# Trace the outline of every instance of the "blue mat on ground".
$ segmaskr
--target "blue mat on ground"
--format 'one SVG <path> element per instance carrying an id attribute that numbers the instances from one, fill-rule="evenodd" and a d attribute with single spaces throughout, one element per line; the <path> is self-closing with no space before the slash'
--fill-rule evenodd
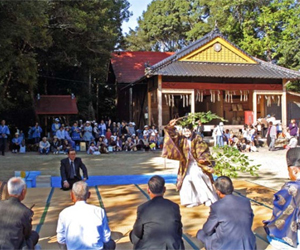
<path id="1" fill-rule="evenodd" d="M 155 174 L 147 174 L 145 175 L 125 175 L 103 176 L 90 176 L 87 182 L 89 186 L 110 185 L 119 185 L 140 184 L 147 184 L 149 179 Z M 163 175 L 159 175 L 164 178 L 166 183 L 176 184 L 177 176 L 176 174 L 165 174 Z M 51 187 L 60 188 L 61 186 L 61 177 L 51 177 Z"/>

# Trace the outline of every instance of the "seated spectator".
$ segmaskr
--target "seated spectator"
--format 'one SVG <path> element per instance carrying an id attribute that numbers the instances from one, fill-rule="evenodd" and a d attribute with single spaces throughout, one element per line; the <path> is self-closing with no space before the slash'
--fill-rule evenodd
<path id="1" fill-rule="evenodd" d="M 73 141 L 70 135 L 70 128 L 71 127 L 67 126 L 65 128 L 65 139 L 68 140 L 69 144 L 71 144 L 72 148 L 75 148 L 75 141 Z"/>
<path id="2" fill-rule="evenodd" d="M 143 137 L 146 136 L 148 139 L 150 135 L 149 126 L 147 125 L 144 126 Z"/>
<path id="3" fill-rule="evenodd" d="M 56 119 L 55 117 L 54 122 L 51 127 L 52 134 L 53 136 L 57 134 L 56 133 L 59 129 L 61 126 L 62 125 L 58 122 L 60 121 L 57 117 Z"/>
<path id="4" fill-rule="evenodd" d="M 66 138 L 64 141 L 63 139 L 62 149 L 65 155 L 66 154 L 67 154 L 72 147 L 71 143 L 69 143 L 69 142 Z"/>
<path id="5" fill-rule="evenodd" d="M 125 149 L 126 138 L 125 135 L 123 135 L 121 136 L 122 146 L 122 150 L 126 150 Z"/>
<path id="6" fill-rule="evenodd" d="M 229 129 L 226 129 L 224 135 L 224 140 L 225 138 L 224 143 L 225 141 L 227 145 L 230 146 L 231 142 L 230 139 L 231 141 L 231 134 Z"/>
<path id="7" fill-rule="evenodd" d="M 142 145 L 141 141 L 138 136 L 137 134 L 133 140 L 133 142 L 137 150 L 141 150 L 142 149 Z"/>
<path id="8" fill-rule="evenodd" d="M 34 249 L 34 247 L 38 242 L 39 236 L 37 232 L 32 230 L 32 223 L 33 211 L 25 206 L 21 201 L 25 199 L 26 193 L 26 186 L 25 182 L 22 178 L 16 177 L 12 177 L 7 184 L 9 199 L 1 201 L 0 204 L 1 223 L 0 232 L 0 249 Z"/>
<path id="9" fill-rule="evenodd" d="M 66 135 L 64 124 L 62 124 L 59 129 L 56 133 L 56 135 L 61 144 L 63 144 L 63 143 L 65 139 L 65 133 Z"/>
<path id="10" fill-rule="evenodd" d="M 125 147 L 124 145 L 125 151 L 135 151 L 137 150 L 135 145 L 134 142 L 133 142 L 131 137 L 128 137 L 125 143 Z"/>
<path id="11" fill-rule="evenodd" d="M 152 132 L 149 137 L 149 145 L 151 150 L 156 150 L 157 145 L 157 141 L 156 136 L 154 132 Z"/>
<path id="12" fill-rule="evenodd" d="M 118 134 L 118 130 L 119 130 L 117 126 L 116 122 L 113 122 L 112 124 L 111 131 L 114 135 L 115 132 L 117 136 Z"/>
<path id="13" fill-rule="evenodd" d="M 100 136 L 105 136 L 106 134 L 107 128 L 105 123 L 104 120 L 101 120 L 100 124 L 98 125 L 99 131 Z"/>
<path id="14" fill-rule="evenodd" d="M 100 137 L 99 138 L 97 143 L 97 147 L 99 148 L 100 153 L 104 154 L 108 153 L 108 146 L 103 140 L 104 137 L 102 136 Z"/>
<path id="15" fill-rule="evenodd" d="M 93 155 L 99 155 L 101 154 L 98 147 L 96 146 L 94 142 L 91 142 L 90 147 L 88 149 L 87 153 Z"/>
<path id="16" fill-rule="evenodd" d="M 182 225 L 179 205 L 163 197 L 166 190 L 164 177 L 155 175 L 148 182 L 148 193 L 151 199 L 137 208 L 137 218 L 134 224 L 133 229 L 130 233 L 129 237 L 133 245 L 133 249 L 172 249 L 181 250 L 185 249 L 182 237 Z"/>
<path id="17" fill-rule="evenodd" d="M 208 218 L 202 229 L 197 232 L 197 239 L 204 243 L 206 249 L 214 249 L 231 250 L 235 249 L 244 250 L 249 250 L 256 249 L 256 238 L 251 229 L 253 222 L 253 213 L 250 202 L 248 199 L 238 196 L 232 195 L 234 188 L 231 179 L 225 176 L 219 176 L 214 184 L 217 193 L 220 199 L 211 205 L 210 209 L 210 213 Z"/>
<path id="18" fill-rule="evenodd" d="M 109 141 L 108 147 L 108 151 L 111 152 L 116 151 L 116 141 L 115 141 L 113 136 L 112 135 Z"/>
<path id="19" fill-rule="evenodd" d="M 51 146 L 49 142 L 48 142 L 46 137 L 43 137 L 39 144 L 39 153 L 42 154 L 48 154 L 50 150 L 50 146 Z"/>
<path id="20" fill-rule="evenodd" d="M 117 133 L 115 131 L 112 136 L 111 134 L 111 137 L 115 142 L 117 138 Z"/>
<path id="21" fill-rule="evenodd" d="M 98 127 L 98 123 L 95 122 L 93 125 L 94 125 L 93 130 L 93 135 L 96 141 L 98 141 L 98 140 L 100 136 L 100 131 Z"/>
<path id="22" fill-rule="evenodd" d="M 144 135 L 142 140 L 141 138 L 142 147 L 144 151 L 149 151 L 150 149 L 150 144 L 148 139 L 146 135 Z"/>
<path id="23" fill-rule="evenodd" d="M 53 153 L 54 154 L 59 154 L 60 151 L 62 151 L 62 147 L 63 147 L 57 137 L 58 136 L 54 136 L 53 139 L 52 143 L 51 144 L 51 150 Z"/>
<path id="24" fill-rule="evenodd" d="M 286 158 L 288 171 L 291 181 L 284 184 L 280 191 L 279 191 L 274 195 L 273 204 L 274 205 L 271 219 L 264 221 L 267 237 L 271 245 L 277 249 L 299 249 L 299 229 L 299 224 L 300 220 L 299 216 L 300 198 L 300 148 L 292 148 L 287 151 Z"/>
<path id="25" fill-rule="evenodd" d="M 22 141 L 20 137 L 19 139 L 19 133 L 15 133 L 15 136 L 12 140 L 12 153 L 17 153 L 19 152 Z"/>
<path id="26" fill-rule="evenodd" d="M 57 240 L 63 249 L 70 249 L 74 250 L 78 249 L 108 249 L 112 250 L 115 249 L 115 243 L 111 238 L 111 232 L 109 228 L 108 221 L 105 212 L 101 207 L 88 204 L 86 202 L 90 195 L 87 183 L 83 181 L 80 181 L 73 184 L 71 195 L 72 200 L 75 204 L 74 205 L 64 209 L 59 215 L 57 226 Z"/>
<path id="27" fill-rule="evenodd" d="M 117 152 L 120 151 L 122 151 L 122 141 L 119 136 L 117 136 L 116 143 L 116 147 L 115 148 Z"/>
<path id="28" fill-rule="evenodd" d="M 26 153 L 26 148 L 25 139 L 24 139 L 21 141 L 20 150 L 19 152 L 22 153 Z"/>

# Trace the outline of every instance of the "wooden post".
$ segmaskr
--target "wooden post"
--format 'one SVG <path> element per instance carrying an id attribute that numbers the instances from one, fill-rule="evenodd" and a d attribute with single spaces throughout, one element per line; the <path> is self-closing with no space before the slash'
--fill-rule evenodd
<path id="1" fill-rule="evenodd" d="M 255 89 L 253 92 L 252 100 L 253 98 L 252 104 L 253 102 L 253 122 L 256 122 L 257 120 L 257 94 Z"/>
<path id="2" fill-rule="evenodd" d="M 285 85 L 287 81 L 286 79 L 283 79 L 282 85 L 283 83 L 283 88 L 281 104 L 282 122 L 281 120 L 282 124 L 282 127 L 285 128 L 286 128 L 288 123 L 287 118 L 287 96 L 286 89 Z"/>
<path id="3" fill-rule="evenodd" d="M 163 133 L 162 132 L 162 76 L 160 75 L 158 75 L 158 84 L 157 93 L 157 97 L 158 107 L 157 105 L 158 111 L 158 126 L 159 134 Z"/>

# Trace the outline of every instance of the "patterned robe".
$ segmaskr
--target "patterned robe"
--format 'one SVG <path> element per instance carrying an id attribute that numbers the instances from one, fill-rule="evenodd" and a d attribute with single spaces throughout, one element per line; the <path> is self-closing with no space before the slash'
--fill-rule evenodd
<path id="1" fill-rule="evenodd" d="M 274 205 L 272 217 L 270 220 L 263 222 L 266 224 L 265 229 L 267 233 L 270 237 L 283 242 L 293 247 L 297 247 L 297 235 L 299 219 L 300 193 L 300 180 L 296 181 L 292 181 L 285 184 L 280 191 L 275 194 L 273 204 Z"/>
<path id="2" fill-rule="evenodd" d="M 189 156 L 189 152 L 190 150 L 188 144 L 188 139 L 181 134 L 177 132 L 174 127 L 166 126 L 164 130 L 165 133 L 162 156 L 163 157 L 174 160 L 178 160 L 180 162 L 178 171 L 177 180 L 177 185 L 176 183 L 177 190 L 180 190 L 185 176 L 187 172 L 189 161 L 188 162 Z M 211 181 L 213 182 L 213 178 L 212 175 L 213 171 L 212 164 L 212 158 L 210 154 L 209 148 L 206 142 L 204 142 L 201 136 L 198 135 L 192 140 L 191 145 L 191 151 L 192 155 L 197 162 L 197 165 L 201 168 L 204 173 L 208 175 Z"/>

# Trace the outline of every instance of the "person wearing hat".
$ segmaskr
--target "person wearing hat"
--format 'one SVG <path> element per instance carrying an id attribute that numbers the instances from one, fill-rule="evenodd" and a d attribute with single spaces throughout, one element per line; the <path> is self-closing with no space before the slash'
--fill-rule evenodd
<path id="1" fill-rule="evenodd" d="M 53 136 L 57 134 L 56 133 L 59 129 L 61 126 L 60 122 L 59 124 L 59 120 L 60 119 L 56 118 L 55 117 L 54 122 L 51 127 L 52 134 Z"/>
<path id="2" fill-rule="evenodd" d="M 83 129 L 84 133 L 82 139 L 85 141 L 90 143 L 93 139 L 94 141 L 94 138 L 92 134 L 93 127 L 92 129 L 91 123 L 90 121 L 86 121 L 85 125 Z"/>
<path id="3" fill-rule="evenodd" d="M 300 222 L 300 148 L 292 148 L 287 151 L 286 156 L 287 165 L 288 169 L 288 173 L 291 181 L 284 184 L 280 191 L 274 194 L 273 205 L 273 211 L 271 219 L 264 221 L 267 237 L 271 245 L 278 249 L 300 249 L 299 240 L 298 236 L 300 232 L 299 224 Z"/>
<path id="4" fill-rule="evenodd" d="M 22 143 L 22 138 L 19 137 L 19 133 L 15 133 L 15 136 L 12 140 L 12 153 L 18 153 L 20 149 L 21 141 Z"/>
<path id="5" fill-rule="evenodd" d="M 217 201 L 218 199 L 217 195 L 213 187 L 213 180 L 212 175 L 213 171 L 210 152 L 207 143 L 203 141 L 202 137 L 193 132 L 193 124 L 186 125 L 181 132 L 176 131 L 175 125 L 177 121 L 176 119 L 170 121 L 163 131 L 165 131 L 164 144 L 162 156 L 171 159 L 178 160 L 180 161 L 177 178 L 177 182 L 176 186 L 179 191 L 181 204 L 188 207 L 192 207 L 204 204 L 208 206 Z"/>
<path id="6" fill-rule="evenodd" d="M 150 135 L 150 133 L 149 126 L 147 125 L 144 126 L 143 137 L 146 136 L 148 139 Z"/>

